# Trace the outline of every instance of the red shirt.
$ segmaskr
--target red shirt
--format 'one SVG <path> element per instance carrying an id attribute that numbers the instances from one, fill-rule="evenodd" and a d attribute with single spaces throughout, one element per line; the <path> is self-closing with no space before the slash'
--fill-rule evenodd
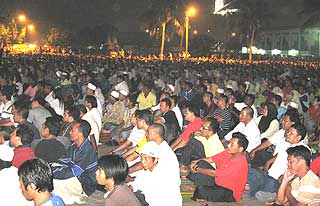
<path id="1" fill-rule="evenodd" d="M 320 157 L 318 157 L 312 161 L 310 167 L 311 170 L 320 177 Z"/>
<path id="2" fill-rule="evenodd" d="M 14 156 L 12 161 L 12 165 L 17 168 L 18 168 L 27 160 L 33 159 L 35 157 L 34 152 L 31 147 L 25 147 L 21 146 L 23 147 L 17 147 L 14 151 Z"/>
<path id="3" fill-rule="evenodd" d="M 197 131 L 201 128 L 203 122 L 201 118 L 196 118 L 193 122 L 189 123 L 187 127 L 185 129 L 180 136 L 183 141 L 185 142 L 189 142 L 191 134 Z"/>
<path id="4" fill-rule="evenodd" d="M 233 191 L 233 195 L 236 201 L 240 201 L 247 181 L 248 173 L 248 163 L 246 158 L 245 155 L 237 156 L 239 157 L 232 158 L 232 155 L 227 152 L 227 150 L 224 151 L 214 156 L 213 155 L 212 159 L 216 164 L 217 167 L 215 180 L 216 184 L 225 188 L 229 189 Z"/>

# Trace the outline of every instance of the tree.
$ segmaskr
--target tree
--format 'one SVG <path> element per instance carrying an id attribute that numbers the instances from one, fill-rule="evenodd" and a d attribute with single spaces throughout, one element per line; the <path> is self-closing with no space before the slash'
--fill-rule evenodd
<path id="1" fill-rule="evenodd" d="M 68 36 L 67 32 L 64 31 L 60 29 L 53 27 L 51 28 L 50 28 L 48 33 L 46 37 L 46 43 L 53 46 L 64 46 L 68 45 Z"/>
<path id="2" fill-rule="evenodd" d="M 178 0 L 163 0 L 160 2 L 156 0 L 152 0 L 149 8 L 146 12 L 141 15 L 141 20 L 146 28 L 148 28 L 150 36 L 153 36 L 158 39 L 161 35 L 161 42 L 160 57 L 162 60 L 163 56 L 164 46 L 165 41 L 170 41 L 175 34 L 182 36 L 184 31 L 183 27 L 180 22 L 177 16 L 178 7 L 184 4 L 183 2 Z"/>
<path id="3" fill-rule="evenodd" d="M 231 27 L 236 27 L 239 32 L 242 36 L 242 39 L 247 39 L 248 46 L 249 50 L 249 61 L 252 61 L 252 48 L 256 34 L 260 29 L 260 28 L 268 23 L 268 20 L 272 18 L 272 14 L 268 4 L 268 0 L 233 0 L 227 8 L 231 7 L 239 10 L 235 13 L 230 14 Z"/>

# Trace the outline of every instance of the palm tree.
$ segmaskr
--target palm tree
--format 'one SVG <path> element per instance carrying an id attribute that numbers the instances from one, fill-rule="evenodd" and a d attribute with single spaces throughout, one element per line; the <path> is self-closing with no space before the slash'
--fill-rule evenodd
<path id="1" fill-rule="evenodd" d="M 228 6 L 223 9 L 227 9 L 231 7 L 237 9 L 237 13 L 232 13 L 230 16 L 232 27 L 236 27 L 240 33 L 244 35 L 248 39 L 249 57 L 249 61 L 252 62 L 252 48 L 256 34 L 262 26 L 268 22 L 272 15 L 269 8 L 268 0 L 233 0 Z"/>
<path id="2" fill-rule="evenodd" d="M 163 56 L 165 40 L 170 41 L 175 34 L 182 36 L 184 31 L 183 27 L 178 19 L 177 14 L 178 6 L 183 5 L 182 1 L 178 0 L 174 1 L 175 0 L 161 0 L 161 4 L 156 0 L 152 0 L 149 8 L 146 12 L 141 15 L 141 20 L 146 28 L 148 28 L 150 36 L 153 36 L 157 38 L 161 35 L 161 41 L 160 58 L 162 61 Z M 160 27 L 162 28 L 160 32 Z M 165 31 L 168 30 L 168 32 Z"/>

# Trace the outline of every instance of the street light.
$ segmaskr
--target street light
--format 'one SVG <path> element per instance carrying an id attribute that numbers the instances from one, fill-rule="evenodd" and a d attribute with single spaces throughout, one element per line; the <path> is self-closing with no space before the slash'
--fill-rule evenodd
<path id="1" fill-rule="evenodd" d="M 188 32 L 189 28 L 189 19 L 190 17 L 195 15 L 196 11 L 194 7 L 189 8 L 186 12 L 185 23 L 186 35 L 186 39 L 185 54 L 187 58 L 188 55 L 188 42 L 189 36 Z"/>
<path id="2" fill-rule="evenodd" d="M 18 20 L 21 22 L 25 22 L 27 18 L 26 17 L 26 16 L 22 14 L 18 16 Z"/>
<path id="3" fill-rule="evenodd" d="M 31 25 L 27 25 L 29 26 L 27 27 L 30 32 L 33 32 L 35 28 L 33 24 L 29 24 Z"/>

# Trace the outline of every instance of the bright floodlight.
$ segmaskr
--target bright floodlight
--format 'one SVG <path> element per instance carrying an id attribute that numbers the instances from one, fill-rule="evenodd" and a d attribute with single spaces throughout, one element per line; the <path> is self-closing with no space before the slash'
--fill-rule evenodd
<path id="1" fill-rule="evenodd" d="M 188 16 L 194 16 L 196 12 L 196 11 L 194 7 L 190 7 L 187 11 Z"/>
<path id="2" fill-rule="evenodd" d="M 24 15 L 19 15 L 18 18 L 20 22 L 25 22 L 26 20 L 26 16 Z"/>
<path id="3" fill-rule="evenodd" d="M 28 30 L 30 31 L 34 31 L 35 28 L 33 24 L 29 24 L 31 25 L 28 25 Z"/>

